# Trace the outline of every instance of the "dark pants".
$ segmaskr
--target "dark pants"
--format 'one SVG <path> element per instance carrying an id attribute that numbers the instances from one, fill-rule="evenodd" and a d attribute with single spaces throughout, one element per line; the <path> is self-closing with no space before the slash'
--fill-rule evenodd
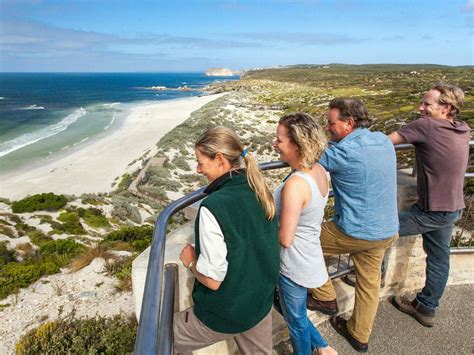
<path id="1" fill-rule="evenodd" d="M 409 211 L 399 213 L 400 228 L 399 237 L 421 234 L 423 241 L 423 248 L 427 255 L 426 262 L 426 279 L 424 288 L 417 294 L 416 298 L 426 309 L 429 313 L 434 313 L 444 292 L 449 275 L 450 263 L 450 245 L 454 223 L 459 220 L 462 214 L 462 210 L 451 212 L 430 211 L 426 212 L 421 210 L 418 204 L 414 204 Z"/>

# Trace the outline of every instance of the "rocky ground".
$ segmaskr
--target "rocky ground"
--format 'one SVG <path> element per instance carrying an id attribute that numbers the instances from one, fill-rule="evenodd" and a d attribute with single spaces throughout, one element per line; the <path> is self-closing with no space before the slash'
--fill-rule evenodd
<path id="1" fill-rule="evenodd" d="M 22 335 L 46 321 L 54 320 L 60 317 L 66 317 L 74 312 L 77 317 L 111 316 L 118 314 L 131 315 L 134 311 L 134 304 L 132 292 L 122 292 L 117 290 L 117 280 L 113 277 L 106 275 L 104 271 L 105 260 L 96 258 L 91 264 L 76 272 L 70 273 L 67 269 L 63 269 L 62 273 L 44 277 L 28 287 L 20 290 L 18 294 L 11 295 L 0 302 L 0 354 L 12 354 L 16 344 Z"/>

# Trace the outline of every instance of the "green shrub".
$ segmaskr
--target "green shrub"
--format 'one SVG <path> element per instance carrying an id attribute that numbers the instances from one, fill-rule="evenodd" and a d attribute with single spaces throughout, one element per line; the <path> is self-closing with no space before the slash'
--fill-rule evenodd
<path id="1" fill-rule="evenodd" d="M 36 230 L 36 228 L 25 223 L 21 221 L 21 222 L 16 223 L 15 227 L 19 236 L 27 235 L 30 232 Z"/>
<path id="2" fill-rule="evenodd" d="M 133 352 L 136 335 L 137 323 L 135 317 L 127 317 L 120 315 L 111 318 L 99 317 L 84 319 L 76 319 L 73 317 L 43 324 L 22 336 L 16 346 L 16 354 L 88 354 L 124 354 Z"/>
<path id="3" fill-rule="evenodd" d="M 7 236 L 11 238 L 15 238 L 15 234 L 12 228 L 6 225 L 2 224 L 0 224 L 0 234 L 6 235 Z"/>
<path id="4" fill-rule="evenodd" d="M 46 242 L 52 241 L 52 238 L 46 235 L 42 232 L 39 230 L 36 230 L 29 232 L 28 235 L 29 238 L 32 243 L 39 247 Z"/>
<path id="5" fill-rule="evenodd" d="M 57 219 L 62 222 L 63 222 L 64 231 L 70 234 L 78 235 L 85 234 L 86 232 L 83 227 L 81 223 L 78 215 L 77 212 L 64 212 L 59 215 Z"/>
<path id="6" fill-rule="evenodd" d="M 19 289 L 26 287 L 37 280 L 42 276 L 42 270 L 37 265 L 31 264 L 27 264 L 15 262 L 11 262 L 2 266 L 0 273 L 0 299 L 6 298 L 9 294 L 18 292 Z"/>
<path id="7" fill-rule="evenodd" d="M 3 259 L 3 264 L 0 270 L 0 299 L 4 298 L 10 294 L 15 293 L 20 289 L 28 286 L 43 276 L 58 273 L 60 269 L 70 263 L 71 260 L 83 252 L 85 248 L 84 246 L 71 240 L 45 240 L 46 236 L 35 233 L 33 239 L 39 240 L 40 247 L 39 251 L 34 253 L 21 262 L 16 261 L 10 251 L 3 249 L 4 245 L 0 244 L 0 264 Z"/>
<path id="8" fill-rule="evenodd" d="M 172 161 L 172 164 L 181 169 L 187 171 L 192 169 L 184 156 L 175 156 Z"/>
<path id="9" fill-rule="evenodd" d="M 31 212 L 40 210 L 55 211 L 65 206 L 67 202 L 65 196 L 61 195 L 56 195 L 52 193 L 43 193 L 27 197 L 23 199 L 16 201 L 12 202 L 12 211 L 15 213 Z"/>
<path id="10" fill-rule="evenodd" d="M 124 190 L 128 188 L 131 183 L 132 183 L 133 179 L 131 175 L 127 173 L 126 173 L 122 175 L 122 178 L 118 185 L 118 189 L 120 190 Z"/>
<path id="11" fill-rule="evenodd" d="M 3 241 L 5 242 L 0 242 L 0 266 L 2 266 L 8 263 L 15 261 L 15 251 L 7 248 L 7 242 Z"/>
<path id="12" fill-rule="evenodd" d="M 0 202 L 5 204 L 10 205 L 11 203 L 11 201 L 7 198 L 0 197 Z"/>
<path id="13" fill-rule="evenodd" d="M 116 242 L 126 242 L 130 244 L 135 251 L 141 252 L 149 246 L 151 242 L 153 231 L 153 226 L 147 225 L 142 226 L 134 227 L 123 227 L 118 230 L 112 232 L 105 236 L 104 243 L 113 245 L 115 241 Z"/>
<path id="14" fill-rule="evenodd" d="M 4 219 L 0 219 L 0 225 L 2 225 L 11 226 L 12 224 L 8 222 L 8 221 Z"/>
<path id="15" fill-rule="evenodd" d="M 66 256 L 67 258 L 71 259 L 77 256 L 85 250 L 85 246 L 72 240 L 66 239 L 64 240 L 54 240 L 45 242 L 41 245 L 39 250 L 40 254 L 44 257 L 50 257 L 57 258 L 62 256 Z"/>
<path id="16" fill-rule="evenodd" d="M 81 195 L 81 203 L 84 204 L 97 205 L 101 205 L 106 204 L 106 202 L 104 198 L 102 196 L 90 193 L 86 193 Z"/>
<path id="17" fill-rule="evenodd" d="M 86 209 L 82 208 L 78 208 L 77 211 L 78 216 L 82 218 L 86 224 L 87 224 L 92 227 L 99 228 L 111 227 L 110 226 L 110 224 L 106 217 L 105 217 L 100 209 L 96 208 L 90 208 Z"/>
<path id="18" fill-rule="evenodd" d="M 141 217 L 138 208 L 132 205 L 128 199 L 119 196 L 115 196 L 112 200 L 114 207 L 112 212 L 112 216 L 118 218 L 123 221 L 125 221 L 128 219 L 136 223 L 141 223 Z"/>
<path id="19" fill-rule="evenodd" d="M 41 276 L 54 274 L 60 272 L 60 266 L 53 261 L 45 261 L 33 262 L 31 258 L 25 262 L 11 262 L 3 266 L 0 271 L 0 300 L 6 297 L 10 294 L 18 292 L 20 288 L 23 288 L 38 280 Z"/>
<path id="20" fill-rule="evenodd" d="M 134 259 L 136 255 L 121 257 L 114 260 L 108 261 L 106 263 L 104 269 L 108 275 L 115 276 L 119 281 L 118 289 L 122 291 L 131 291 L 132 287 L 132 264 Z"/>

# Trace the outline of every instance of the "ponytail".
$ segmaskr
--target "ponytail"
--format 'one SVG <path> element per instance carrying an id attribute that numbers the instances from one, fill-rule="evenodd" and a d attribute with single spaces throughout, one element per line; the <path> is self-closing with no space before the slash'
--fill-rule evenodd
<path id="1" fill-rule="evenodd" d="M 250 187 L 256 194 L 257 199 L 264 210 L 266 218 L 269 220 L 274 218 L 276 210 L 274 201 L 273 196 L 270 190 L 261 173 L 261 172 L 253 158 L 246 153 L 243 158 L 245 162 L 247 173 L 247 179 Z"/>

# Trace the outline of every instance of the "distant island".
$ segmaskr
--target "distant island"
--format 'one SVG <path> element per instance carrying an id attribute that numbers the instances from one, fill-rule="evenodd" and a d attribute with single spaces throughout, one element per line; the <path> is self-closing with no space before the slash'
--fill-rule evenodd
<path id="1" fill-rule="evenodd" d="M 206 76 L 232 76 L 239 75 L 243 72 L 236 70 L 234 70 L 234 71 L 227 68 L 209 68 L 205 73 Z"/>

